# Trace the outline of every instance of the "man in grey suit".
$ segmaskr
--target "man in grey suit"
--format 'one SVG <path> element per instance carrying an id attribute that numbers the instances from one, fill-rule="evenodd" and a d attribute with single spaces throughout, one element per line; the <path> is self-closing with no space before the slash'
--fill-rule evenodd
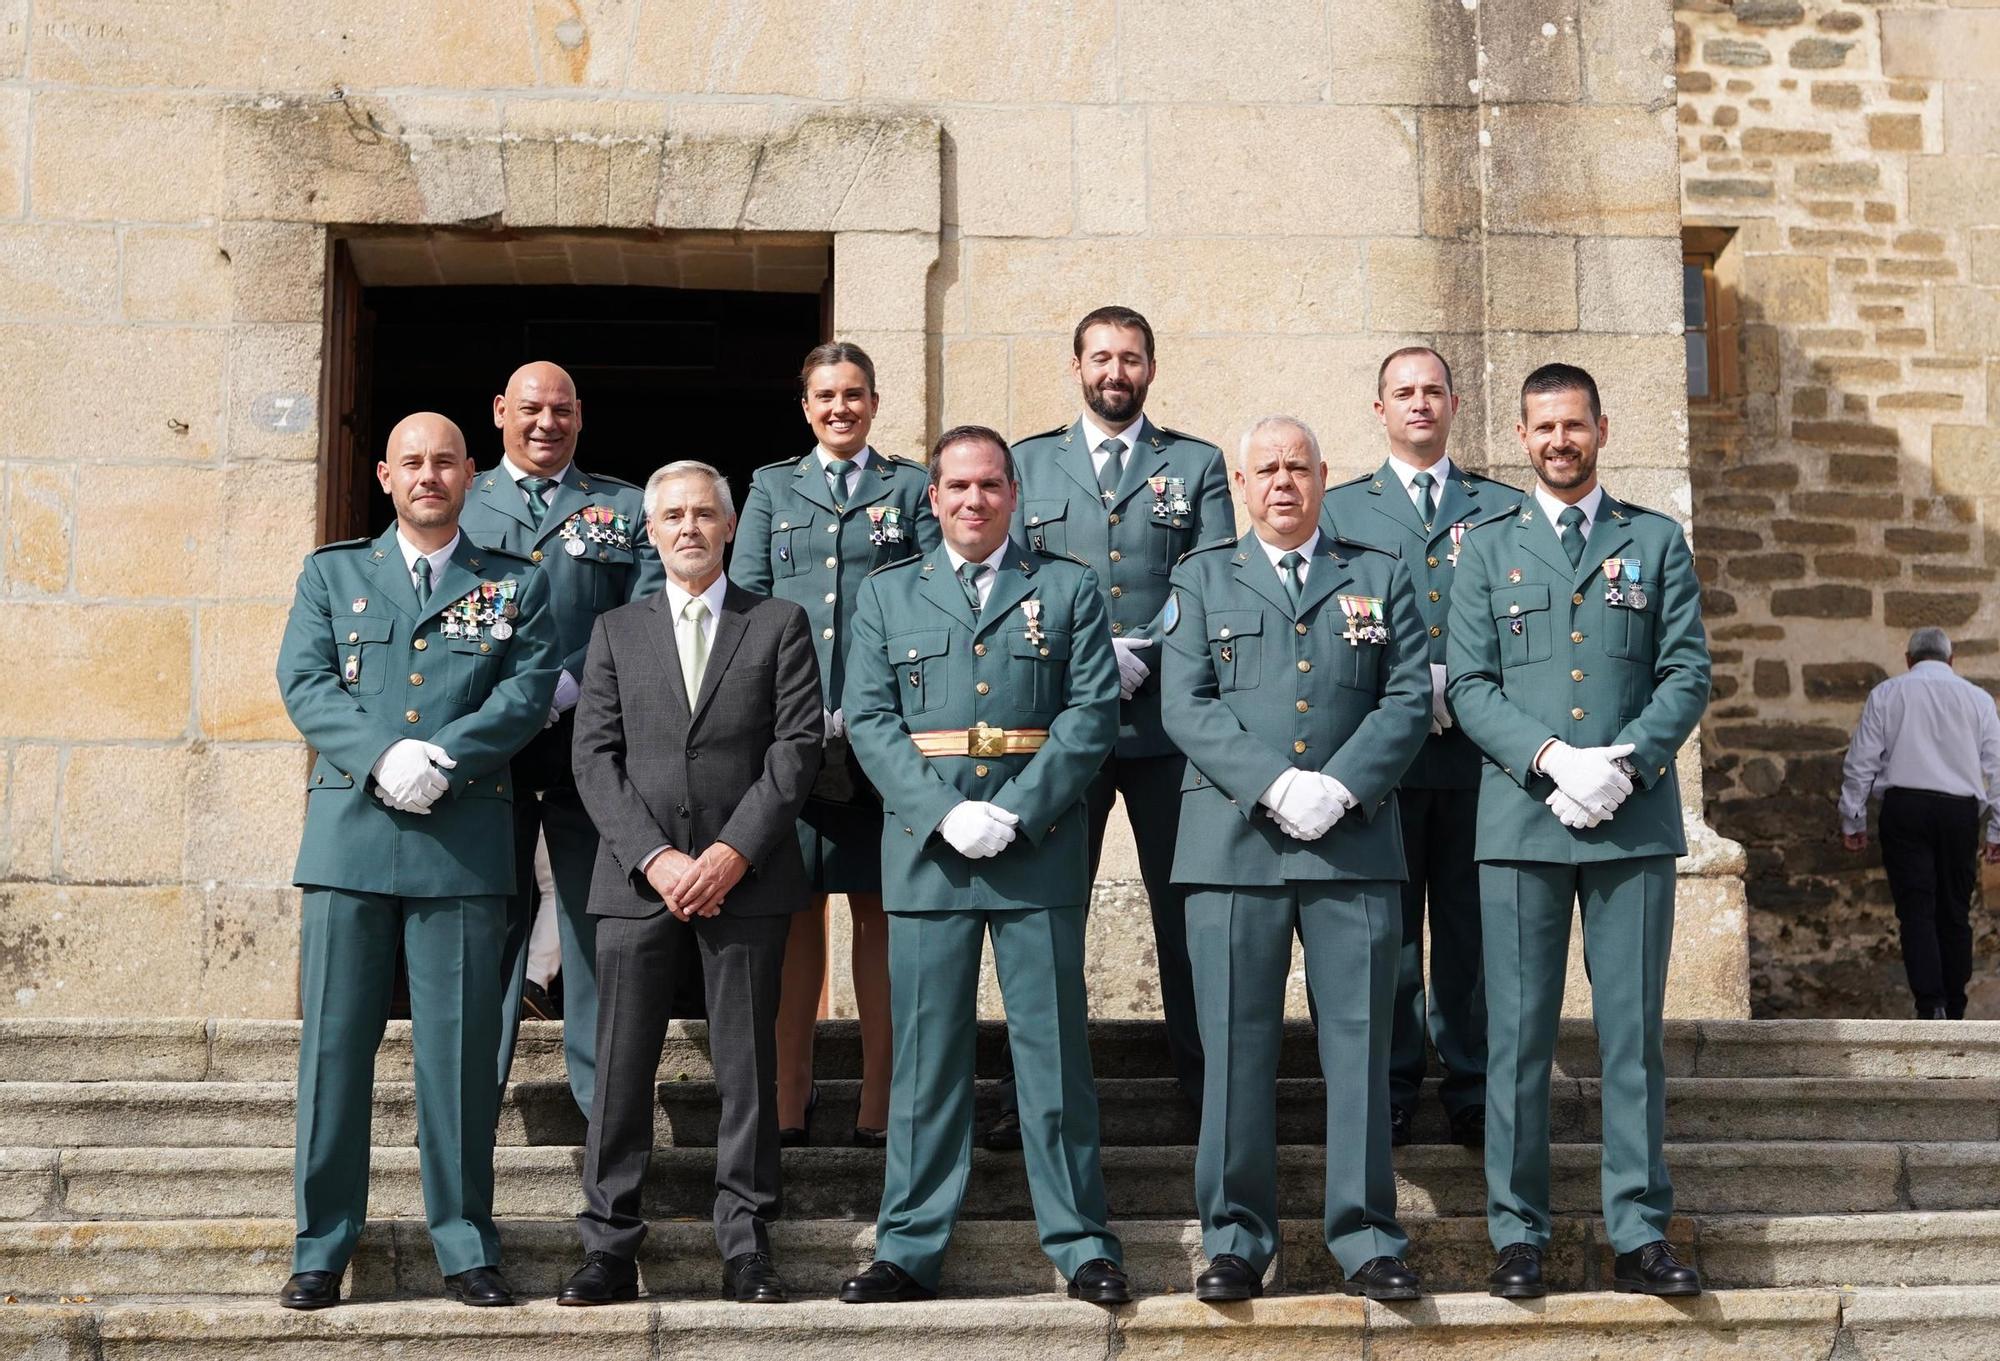
<path id="1" fill-rule="evenodd" d="M 588 908 L 597 924 L 598 1070 L 582 1177 L 586 1207 L 578 1216 L 587 1259 L 558 1295 L 561 1305 L 590 1305 L 637 1298 L 636 1253 L 646 1233 L 640 1196 L 652 1148 L 656 1077 L 672 1003 L 672 980 L 691 951 L 700 959 L 720 1108 L 714 1222 L 724 1264 L 722 1295 L 741 1302 L 776 1303 L 786 1299 L 770 1253 L 768 1224 L 781 1208 L 774 1026 L 789 917 L 807 902 L 808 886 L 793 824 L 819 770 L 822 737 L 820 682 L 806 612 L 795 603 L 753 595 L 729 584 L 721 565 L 736 522 L 726 478 L 708 464 L 682 460 L 658 470 L 645 487 L 645 522 L 667 570 L 664 591 L 605 613 L 595 622 L 577 704 L 573 753 L 578 791 L 600 834 Z"/>

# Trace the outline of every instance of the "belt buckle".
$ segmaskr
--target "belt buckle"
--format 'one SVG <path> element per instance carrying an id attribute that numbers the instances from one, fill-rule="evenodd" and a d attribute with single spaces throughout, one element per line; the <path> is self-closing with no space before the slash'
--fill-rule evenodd
<path id="1" fill-rule="evenodd" d="M 967 731 L 968 755 L 974 757 L 997 757 L 1005 754 L 1006 729 L 989 727 L 983 720 Z"/>

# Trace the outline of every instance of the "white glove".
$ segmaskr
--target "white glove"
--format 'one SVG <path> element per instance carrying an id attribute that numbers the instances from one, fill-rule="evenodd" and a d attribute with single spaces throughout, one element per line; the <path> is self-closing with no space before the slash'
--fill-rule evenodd
<path id="1" fill-rule="evenodd" d="M 990 802 L 968 800 L 960 803 L 948 812 L 940 823 L 939 832 L 954 849 L 969 859 L 982 859 L 996 855 L 1015 840 L 1018 816 Z"/>
<path id="2" fill-rule="evenodd" d="M 840 738 L 845 735 L 844 710 L 828 710 L 823 708 L 824 737 L 829 740 Z"/>
<path id="3" fill-rule="evenodd" d="M 1136 691 L 1152 673 L 1152 668 L 1134 654 L 1152 646 L 1152 640 L 1114 637 L 1113 642 L 1120 678 L 1121 699 L 1130 700 Z"/>
<path id="4" fill-rule="evenodd" d="M 1551 777 L 1560 790 L 1590 812 L 1608 815 L 1616 810 L 1632 790 L 1632 780 L 1614 763 L 1621 757 L 1629 756 L 1636 748 L 1631 744 L 1579 749 L 1556 740 L 1540 756 L 1538 763 L 1543 773 Z"/>
<path id="5" fill-rule="evenodd" d="M 1258 800 L 1268 808 L 1268 814 L 1288 836 L 1304 841 L 1314 841 L 1325 835 L 1355 801 L 1341 783 L 1319 772 L 1289 769 L 1276 779 Z"/>
<path id="6" fill-rule="evenodd" d="M 390 807 L 412 812 L 428 812 L 429 806 L 448 789 L 448 781 L 438 768 L 455 769 L 456 762 L 440 746 L 417 739 L 404 739 L 393 743 L 378 759 L 369 773 L 376 783 L 376 796 Z"/>
<path id="7" fill-rule="evenodd" d="M 560 671 L 553 698 L 553 710 L 558 715 L 574 706 L 580 697 L 580 684 L 566 669 Z"/>
<path id="8" fill-rule="evenodd" d="M 1445 698 L 1446 666 L 1434 663 L 1430 665 L 1432 696 L 1432 732 L 1437 733 L 1454 726 L 1454 721 L 1447 707 Z"/>
<path id="9" fill-rule="evenodd" d="M 1562 824 L 1573 830 L 1580 830 L 1594 827 L 1607 820 L 1611 814 L 1594 813 L 1557 788 L 1545 802 Z"/>

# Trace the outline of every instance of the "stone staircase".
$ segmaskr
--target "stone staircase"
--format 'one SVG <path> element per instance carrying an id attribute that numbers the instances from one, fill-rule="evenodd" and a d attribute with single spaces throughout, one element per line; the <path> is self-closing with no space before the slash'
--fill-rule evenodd
<path id="1" fill-rule="evenodd" d="M 869 1259 L 883 1155 L 839 1145 L 785 1151 L 787 1214 L 773 1236 L 794 1305 L 753 1309 L 712 1300 L 719 1273 L 709 1223 L 715 1102 L 701 1026 L 676 1027 L 660 1072 L 659 1150 L 646 1196 L 655 1224 L 641 1266 L 651 1297 L 631 1307 L 558 1311 L 546 1301 L 575 1263 L 581 1124 L 562 1079 L 556 1027 L 527 1025 L 500 1130 L 497 1199 L 509 1278 L 538 1304 L 479 1312 L 443 1302 L 421 1215 L 406 1025 L 393 1027 L 378 1068 L 371 1220 L 346 1284 L 360 1303 L 309 1316 L 280 1311 L 269 1300 L 289 1269 L 294 1023 L 243 1021 L 14 1021 L 0 1024 L 0 1296 L 0 1358 L 441 1357 L 476 1346 L 484 1361 L 531 1356 L 884 1355 L 951 1358 L 1254 1355 L 1587 1357 L 2000 1358 L 2000 1023 L 1676 1022 L 1669 1024 L 1669 1151 L 1680 1211 L 1673 1234 L 1712 1288 L 1695 1302 L 1603 1294 L 1611 1259 L 1597 1215 L 1595 1053 L 1586 1024 L 1565 1022 L 1555 1103 L 1557 1235 L 1547 1265 L 1557 1296 L 1523 1305 L 1490 1299 L 1479 1156 L 1446 1143 L 1438 1103 L 1426 1097 L 1413 1146 L 1397 1151 L 1399 1206 L 1432 1296 L 1414 1305 L 1381 1306 L 1332 1294 L 1338 1274 L 1319 1243 L 1322 1110 L 1309 1032 L 1293 1028 L 1278 1096 L 1284 1245 L 1264 1301 L 1218 1309 L 1187 1294 L 1202 1259 L 1191 1204 L 1194 1127 L 1173 1090 L 1157 1025 L 1099 1021 L 1093 1029 L 1111 1199 L 1140 1303 L 1114 1313 L 1068 1302 L 1038 1249 L 1019 1156 L 980 1153 L 938 1304 L 851 1309 L 830 1301 L 839 1281 Z M 831 1142 L 853 1124 L 860 1047 L 852 1024 L 826 1024 L 816 1134 Z M 982 1071 L 991 1071 L 1002 1035 L 982 1030 Z"/>

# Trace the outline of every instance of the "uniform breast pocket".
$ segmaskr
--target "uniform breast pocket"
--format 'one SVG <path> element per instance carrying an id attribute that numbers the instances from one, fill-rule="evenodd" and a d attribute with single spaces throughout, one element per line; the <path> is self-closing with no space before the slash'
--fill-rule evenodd
<path id="1" fill-rule="evenodd" d="M 1628 600 L 1634 588 L 1646 599 L 1644 607 L 1606 605 L 1605 647 L 1609 655 L 1623 659 L 1650 664 L 1654 660 L 1657 628 L 1658 584 L 1641 582 L 1635 588 L 1628 584 L 1622 588 Z"/>
<path id="2" fill-rule="evenodd" d="M 1340 640 L 1336 651 L 1347 655 L 1336 657 L 1330 669 L 1337 684 L 1374 694 L 1378 688 L 1385 644 L 1361 641 L 1351 646 Z"/>
<path id="3" fill-rule="evenodd" d="M 1067 668 L 1071 653 L 1071 634 L 1058 632 L 1046 632 L 1038 639 L 1029 639 L 1022 631 L 1010 635 L 1009 645 L 1011 664 L 1010 682 L 1018 696 L 1028 697 L 1037 713 L 1051 713 L 1061 707 L 1067 690 Z"/>
<path id="4" fill-rule="evenodd" d="M 1193 524 L 1186 516 L 1167 519 L 1153 518 L 1150 522 L 1152 530 L 1148 540 L 1148 569 L 1156 575 L 1167 575 L 1181 556 L 1195 546 Z"/>
<path id="5" fill-rule="evenodd" d="M 446 639 L 448 663 L 451 668 L 449 692 L 459 701 L 476 704 L 482 701 L 495 682 L 507 643 L 484 636 L 477 638 Z"/>
<path id="6" fill-rule="evenodd" d="M 887 657 L 897 676 L 901 713 L 920 716 L 943 708 L 947 699 L 949 630 L 927 630 L 921 632 L 900 634 L 888 639 L 886 646 Z"/>
<path id="7" fill-rule="evenodd" d="M 1491 605 L 1500 644 L 1500 658 L 1503 669 L 1547 660 L 1552 652 L 1550 593 L 1546 583 L 1525 583 L 1494 590 L 1491 595 Z"/>
<path id="8" fill-rule="evenodd" d="M 818 549 L 811 536 L 814 525 L 794 526 L 773 530 L 770 542 L 771 570 L 774 578 L 786 578 L 810 571 L 814 565 L 813 555 Z"/>
<path id="9" fill-rule="evenodd" d="M 582 560 L 591 565 L 593 577 L 593 598 L 600 613 L 624 602 L 634 563 L 634 550 L 630 547 L 621 547 L 607 543 L 592 544 Z"/>
<path id="10" fill-rule="evenodd" d="M 1054 500 L 1035 500 L 1027 502 L 1023 508 L 1024 532 L 1028 542 L 1036 551 L 1062 555 L 1072 551 L 1068 543 L 1067 499 Z"/>
<path id="11" fill-rule="evenodd" d="M 1216 671 L 1220 691 L 1224 693 L 1255 688 L 1260 681 L 1263 617 L 1261 611 L 1212 611 L 1207 616 L 1211 662 Z"/>
<path id="12" fill-rule="evenodd" d="M 392 624 L 388 618 L 358 616 L 333 621 L 332 632 L 337 651 L 341 678 L 349 693 L 357 695 L 380 694 L 384 688 L 388 664 L 388 643 L 392 634 Z"/>

